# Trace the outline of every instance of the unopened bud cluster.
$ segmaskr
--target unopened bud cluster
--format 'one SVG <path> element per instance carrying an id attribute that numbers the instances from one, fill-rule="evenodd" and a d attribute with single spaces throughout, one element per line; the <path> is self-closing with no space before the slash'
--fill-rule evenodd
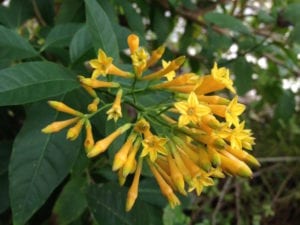
<path id="1" fill-rule="evenodd" d="M 160 188 L 162 193 L 168 200 L 172 208 L 180 203 L 176 193 L 185 195 L 193 190 L 199 196 L 203 188 L 214 184 L 214 178 L 223 178 L 225 174 L 235 175 L 245 177 L 252 177 L 252 172 L 249 166 L 259 166 L 259 162 L 246 151 L 251 150 L 254 142 L 251 131 L 244 128 L 245 124 L 239 117 L 245 109 L 244 105 L 239 102 L 229 74 L 229 70 L 223 67 L 219 68 L 216 62 L 208 75 L 200 75 L 193 73 L 178 74 L 178 70 L 185 61 L 184 55 L 168 62 L 161 59 L 165 50 L 162 46 L 149 53 L 139 45 L 139 38 L 132 33 L 128 38 L 128 43 L 133 70 L 125 71 L 115 65 L 112 58 L 107 56 L 103 50 L 99 50 L 97 59 L 90 60 L 89 64 L 94 69 L 90 77 L 78 76 L 81 85 L 93 99 L 87 107 L 88 113 L 82 113 L 60 102 L 54 101 L 49 101 L 49 105 L 58 111 L 66 113 L 74 117 L 63 121 L 55 121 L 41 130 L 45 133 L 55 133 L 69 126 L 66 139 L 75 140 L 85 127 L 85 137 L 84 146 L 86 150 L 87 157 L 95 157 L 108 150 L 111 144 L 121 135 L 126 135 L 125 142 L 115 155 L 112 167 L 112 171 L 117 171 L 120 184 L 123 185 L 129 175 L 133 174 L 133 180 L 130 186 L 127 197 L 126 210 L 129 211 L 133 206 L 138 194 L 139 181 L 142 173 L 143 164 L 147 163 Z M 95 142 L 90 119 L 100 113 L 107 115 L 107 120 L 118 121 L 127 105 L 136 110 L 136 116 L 102 139 Z M 168 94 L 172 100 L 147 107 L 141 105 L 135 98 L 145 93 L 155 93 Z M 231 100 L 217 95 L 217 91 L 228 89 L 234 96 Z M 102 93 L 108 94 L 115 97 L 112 102 L 105 102 L 100 98 Z M 161 60 L 162 68 L 151 72 L 150 68 Z"/>

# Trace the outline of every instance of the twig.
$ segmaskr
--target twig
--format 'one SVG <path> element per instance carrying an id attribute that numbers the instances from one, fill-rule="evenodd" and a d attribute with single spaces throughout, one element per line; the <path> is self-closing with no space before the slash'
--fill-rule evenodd
<path id="1" fill-rule="evenodd" d="M 272 162 L 287 162 L 300 161 L 300 157 L 294 156 L 280 156 L 278 157 L 270 157 L 256 158 L 260 161 L 259 162 L 263 163 Z"/>
<path id="2" fill-rule="evenodd" d="M 281 184 L 272 201 L 272 205 L 274 206 L 275 202 L 276 202 L 284 190 L 288 182 L 292 177 L 295 171 L 293 168 L 289 173 L 287 177 L 285 179 Z"/>
<path id="3" fill-rule="evenodd" d="M 235 179 L 235 204 L 236 208 L 235 206 L 236 211 L 235 209 L 236 215 L 237 225 L 241 225 L 241 221 L 240 212 L 241 211 L 240 196 L 241 192 L 240 185 L 237 179 Z"/>
<path id="4" fill-rule="evenodd" d="M 37 4 L 35 0 L 32 0 L 32 3 L 34 11 L 38 21 L 42 26 L 46 26 L 47 24 L 43 18 L 40 12 Z"/>
<path id="5" fill-rule="evenodd" d="M 230 185 L 232 182 L 232 177 L 228 178 L 230 179 L 227 179 L 223 187 L 219 197 L 218 200 L 217 204 L 212 214 L 211 220 L 211 224 L 214 225 L 216 225 L 216 217 L 222 205 L 222 203 L 226 193 L 227 193 L 230 187 Z"/>

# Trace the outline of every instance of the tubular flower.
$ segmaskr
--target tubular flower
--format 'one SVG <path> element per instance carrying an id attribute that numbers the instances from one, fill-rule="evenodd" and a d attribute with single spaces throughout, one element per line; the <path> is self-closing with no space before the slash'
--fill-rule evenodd
<path id="1" fill-rule="evenodd" d="M 210 113 L 210 111 L 211 111 L 209 107 L 203 104 L 199 103 L 196 94 L 193 92 L 191 92 L 187 100 L 187 101 L 178 102 L 174 104 L 174 105 L 181 115 L 180 116 L 178 122 L 178 126 L 181 127 L 186 125 L 190 123 L 190 122 L 194 124 L 198 123 L 201 119 L 201 117 L 206 115 Z"/>
<path id="2" fill-rule="evenodd" d="M 103 75 L 105 76 L 108 72 L 109 68 L 112 64 L 113 58 L 107 56 L 103 50 L 101 49 L 98 50 L 98 55 L 97 59 L 90 60 L 89 63 L 94 70 L 92 76 L 93 79 L 96 79 L 99 75 Z"/>
<path id="3" fill-rule="evenodd" d="M 249 151 L 255 143 L 251 130 L 245 128 L 245 122 L 241 122 L 240 117 L 246 107 L 238 101 L 238 97 L 228 98 L 218 92 L 227 89 L 236 94 L 228 69 L 224 67 L 219 68 L 216 62 L 208 75 L 201 75 L 191 72 L 177 74 L 185 60 L 185 55 L 166 62 L 163 57 L 165 47 L 161 46 L 150 52 L 141 45 L 138 35 L 130 34 L 127 40 L 130 53 L 128 57 L 131 61 L 131 66 L 125 65 L 120 68 L 131 68 L 124 71 L 113 64 L 113 59 L 100 49 L 96 58 L 89 61 L 93 71 L 89 76 L 83 75 L 78 76 L 80 85 L 86 91 L 83 100 L 87 96 L 92 99 L 87 105 L 87 112 L 81 112 L 60 101 L 48 101 L 49 105 L 59 112 L 69 114 L 73 118 L 52 122 L 41 130 L 45 133 L 54 133 L 68 127 L 67 139 L 74 140 L 78 137 L 83 128 L 85 136 L 83 143 L 88 159 L 110 150 L 110 154 L 103 154 L 103 158 L 110 157 L 105 162 L 112 162 L 112 170 L 117 172 L 120 185 L 124 185 L 128 177 L 132 182 L 127 195 L 125 211 L 131 210 L 138 196 L 139 181 L 144 176 L 142 164 L 147 163 L 162 193 L 167 199 L 172 207 L 180 204 L 177 194 L 185 195 L 193 190 L 197 195 L 201 194 L 203 189 L 214 184 L 214 178 L 224 178 L 226 174 L 245 177 L 252 177 L 252 172 L 250 168 L 259 166 L 258 160 Z M 115 129 L 97 141 L 93 129 L 107 132 L 107 128 L 102 124 L 98 128 L 95 118 L 100 115 L 108 120 L 114 120 Z M 111 123 L 107 122 L 111 128 Z"/>
<path id="4" fill-rule="evenodd" d="M 61 121 L 57 121 L 50 124 L 44 128 L 42 130 L 43 133 L 53 133 L 58 132 L 67 127 L 73 124 L 79 120 L 80 118 L 78 117 L 77 117 L 70 119 Z"/>
<path id="5" fill-rule="evenodd" d="M 164 146 L 166 144 L 167 140 L 166 138 L 161 138 L 155 135 L 151 135 L 151 136 L 143 140 L 145 141 L 142 142 L 143 146 L 143 149 L 141 153 L 141 157 L 143 157 L 149 154 L 150 158 L 150 159 L 153 163 L 155 161 L 157 157 L 157 153 L 166 154 L 166 150 Z"/>
<path id="6" fill-rule="evenodd" d="M 122 89 L 119 89 L 116 96 L 115 100 L 111 108 L 107 112 L 108 115 L 107 120 L 115 119 L 114 120 L 115 122 L 120 118 L 122 117 L 121 104 L 122 93 L 123 93 Z"/>
<path id="7" fill-rule="evenodd" d="M 237 96 L 236 95 L 231 102 L 229 104 L 226 109 L 225 117 L 227 122 L 229 125 L 234 124 L 236 126 L 240 125 L 239 124 L 239 120 L 238 116 L 242 114 L 245 109 L 245 107 L 244 105 L 237 102 L 238 100 Z"/>
<path id="8" fill-rule="evenodd" d="M 176 74 L 175 71 L 172 71 L 168 72 L 168 73 L 164 75 L 167 79 L 169 81 L 173 80 Z M 165 62 L 167 61 L 162 60 L 162 64 L 164 69 L 168 67 L 170 64 L 170 62 Z"/>
<path id="9" fill-rule="evenodd" d="M 85 121 L 86 120 L 82 119 L 78 121 L 75 126 L 69 129 L 67 133 L 67 139 L 72 140 L 72 141 L 76 139 L 77 139 L 77 138 L 80 133 L 82 129 L 82 127 Z"/>
<path id="10" fill-rule="evenodd" d="M 215 80 L 220 82 L 225 85 L 225 87 L 229 89 L 231 92 L 235 94 L 236 92 L 232 85 L 233 85 L 233 81 L 230 79 L 229 75 L 229 71 L 228 69 L 224 67 L 218 68 L 217 63 L 214 63 L 214 66 L 212 70 L 211 69 L 211 74 L 212 76 Z"/>
<path id="11" fill-rule="evenodd" d="M 122 126 L 105 138 L 100 140 L 96 142 L 94 146 L 87 154 L 88 157 L 93 157 L 107 150 L 107 149 L 114 140 L 126 131 L 131 127 L 131 124 L 126 124 Z"/>

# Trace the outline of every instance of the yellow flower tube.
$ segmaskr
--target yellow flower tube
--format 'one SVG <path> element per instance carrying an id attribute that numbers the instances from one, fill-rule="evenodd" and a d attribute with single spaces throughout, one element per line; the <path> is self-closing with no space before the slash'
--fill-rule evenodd
<path id="1" fill-rule="evenodd" d="M 120 127 L 115 131 L 105 138 L 100 140 L 96 142 L 93 148 L 87 153 L 87 157 L 91 158 L 100 154 L 107 150 L 107 149 L 114 140 L 129 129 L 132 125 L 129 123 L 126 124 Z"/>

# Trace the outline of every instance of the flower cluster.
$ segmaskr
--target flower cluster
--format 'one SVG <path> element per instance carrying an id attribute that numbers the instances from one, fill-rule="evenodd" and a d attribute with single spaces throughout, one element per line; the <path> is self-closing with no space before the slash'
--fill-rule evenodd
<path id="1" fill-rule="evenodd" d="M 114 156 L 112 170 L 118 172 L 119 181 L 122 186 L 129 175 L 133 173 L 133 180 L 128 192 L 126 207 L 127 212 L 132 208 L 138 195 L 138 189 L 143 163 L 147 163 L 160 188 L 162 193 L 168 200 L 171 206 L 181 204 L 176 193 L 184 195 L 194 190 L 197 195 L 201 194 L 203 188 L 214 184 L 214 178 L 222 178 L 226 174 L 248 177 L 252 177 L 252 172 L 248 165 L 259 166 L 259 162 L 245 150 L 251 150 L 254 143 L 254 139 L 250 130 L 244 128 L 245 122 L 240 120 L 239 116 L 244 112 L 245 106 L 239 102 L 229 74 L 229 70 L 223 67 L 219 68 L 215 63 L 209 74 L 201 76 L 194 73 L 179 74 L 178 70 L 185 61 L 185 57 L 181 56 L 169 62 L 162 60 L 161 69 L 151 72 L 150 68 L 159 62 L 166 48 L 160 47 L 150 53 L 144 48 L 139 46 L 139 38 L 132 33 L 128 38 L 128 43 L 132 65 L 132 71 L 125 71 L 115 65 L 112 58 L 107 56 L 103 50 L 99 50 L 97 59 L 90 60 L 89 63 L 93 70 L 91 77 L 78 76 L 81 85 L 93 99 L 87 108 L 88 113 L 83 113 L 73 109 L 61 102 L 49 101 L 50 106 L 58 111 L 73 115 L 71 119 L 53 122 L 42 130 L 45 133 L 57 132 L 69 126 L 74 125 L 67 131 L 67 139 L 75 140 L 84 126 L 86 131 L 84 145 L 88 157 L 94 157 L 106 151 L 113 142 L 121 135 L 126 135 L 126 141 Z M 105 111 L 108 120 L 118 121 L 127 105 L 136 110 L 135 117 L 129 122 L 122 125 L 103 139 L 94 141 L 90 118 L 101 112 Z M 146 93 L 169 93 L 171 100 L 152 106 L 144 107 L 136 100 L 136 96 Z M 227 88 L 234 96 L 231 100 L 216 94 L 216 92 Z M 114 101 L 110 103 L 104 102 L 99 96 L 102 92 L 114 97 Z"/>

